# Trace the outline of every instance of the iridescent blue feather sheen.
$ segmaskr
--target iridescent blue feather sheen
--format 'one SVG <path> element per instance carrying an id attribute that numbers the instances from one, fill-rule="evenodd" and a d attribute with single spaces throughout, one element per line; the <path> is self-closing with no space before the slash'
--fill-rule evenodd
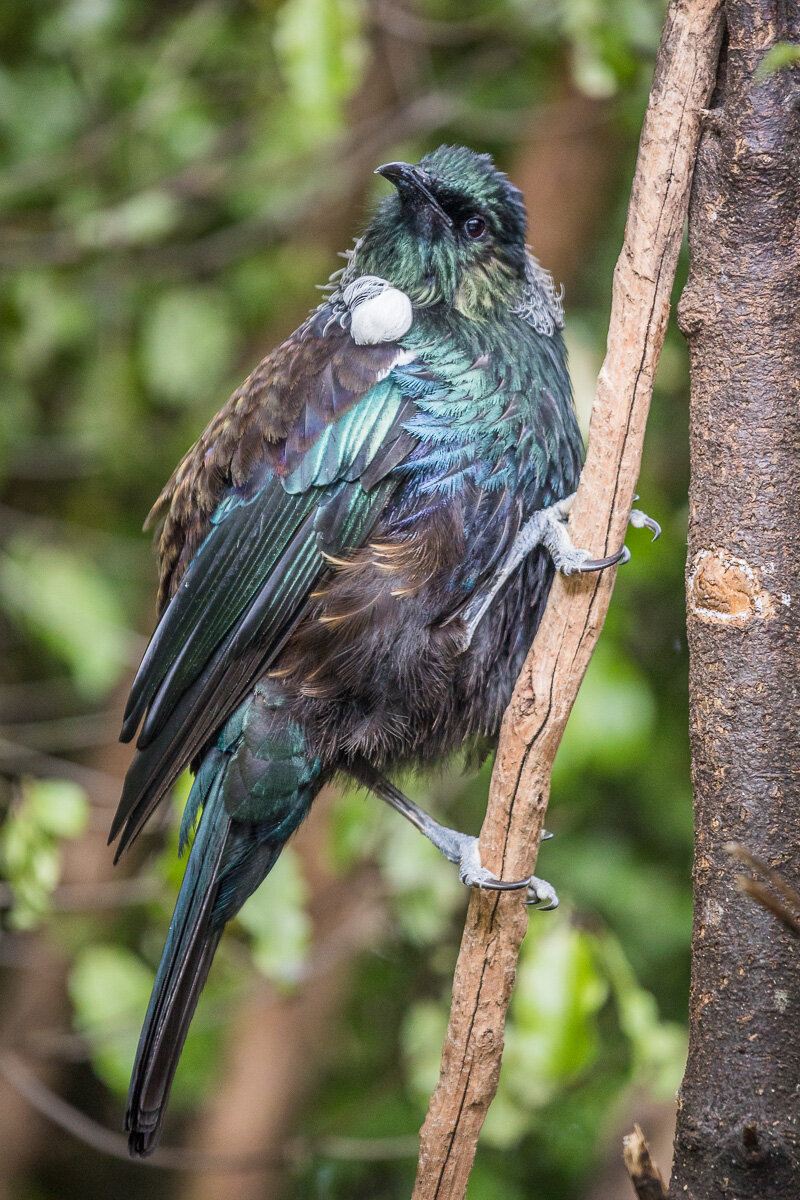
<path id="1" fill-rule="evenodd" d="M 132 1153 L 147 1154 L 155 1147 L 180 1051 L 223 926 L 264 878 L 327 779 L 367 763 L 374 772 L 428 764 L 453 753 L 490 747 L 547 598 L 554 567 L 543 548 L 532 551 L 493 599 L 470 641 L 461 616 L 470 601 L 488 595 L 493 575 L 528 517 L 575 490 L 582 455 L 562 337 L 561 298 L 525 246 L 526 220 L 521 195 L 489 158 L 459 147 L 441 147 L 398 176 L 398 191 L 383 202 L 323 302 L 302 327 L 260 364 L 187 453 L 153 509 L 160 522 L 161 618 L 132 688 L 122 735 L 138 744 L 111 832 L 124 850 L 188 764 L 196 772 L 181 828 L 181 850 L 195 837 L 137 1053 L 126 1117 Z M 413 306 L 413 323 L 400 341 L 362 345 L 352 339 L 345 291 L 365 274 L 404 292 Z"/>

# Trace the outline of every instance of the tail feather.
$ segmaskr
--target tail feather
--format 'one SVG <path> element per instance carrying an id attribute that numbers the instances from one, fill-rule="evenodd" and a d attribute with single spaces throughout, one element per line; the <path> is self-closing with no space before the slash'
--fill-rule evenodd
<path id="1" fill-rule="evenodd" d="M 319 784 L 319 766 L 305 755 L 302 733 L 289 722 L 280 720 L 280 703 L 261 689 L 233 715 L 199 768 L 187 805 L 181 837 L 184 841 L 200 807 L 201 814 L 144 1023 L 132 1075 L 126 1118 L 131 1154 L 145 1157 L 155 1149 L 178 1061 L 223 928 L 266 877 L 288 839 L 306 815 Z"/>
<path id="2" fill-rule="evenodd" d="M 129 1145 L 132 1155 L 147 1156 L 156 1148 L 160 1134 L 160 1128 L 176 1069 L 194 1011 L 222 932 L 222 926 L 212 921 L 220 868 L 231 822 L 221 801 L 222 777 L 218 777 L 207 800 L 190 855 L 180 893 L 158 970 L 139 1043 L 129 1092 L 125 1126 L 129 1133 Z"/>
<path id="3" fill-rule="evenodd" d="M 154 1151 L 160 1138 L 161 1128 L 174 1077 L 191 1021 L 221 935 L 221 928 L 209 938 L 198 938 L 192 948 L 191 958 L 187 957 L 187 964 L 190 968 L 166 1013 L 157 1035 L 140 1046 L 129 1095 L 125 1126 L 129 1133 L 129 1149 L 132 1156 L 147 1157 Z"/>

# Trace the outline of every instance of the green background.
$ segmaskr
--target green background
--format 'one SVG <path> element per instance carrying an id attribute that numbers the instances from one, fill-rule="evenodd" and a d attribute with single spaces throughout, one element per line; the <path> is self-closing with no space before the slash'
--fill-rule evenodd
<path id="1" fill-rule="evenodd" d="M 381 191 L 373 167 L 454 140 L 491 152 L 527 193 L 533 249 L 566 287 L 567 339 L 583 428 L 604 346 L 613 265 L 621 243 L 627 196 L 663 11 L 649 0 L 370 0 L 175 3 L 152 0 L 4 0 L 0 15 L 0 780 L 3 932 L 0 942 L 0 1194 L 16 1200 L 127 1197 L 407 1198 L 415 1170 L 414 1139 L 436 1076 L 465 899 L 452 867 L 400 819 L 363 793 L 326 798 L 225 938 L 183 1056 L 166 1128 L 167 1167 L 151 1170 L 119 1158 L 124 1097 L 142 1015 L 180 877 L 174 811 L 114 870 L 104 838 L 130 751 L 114 744 L 125 694 L 153 622 L 154 561 L 140 523 L 174 464 L 241 377 L 301 320 Z M 665 528 L 659 543 L 631 530 L 632 563 L 621 571 L 607 623 L 558 757 L 539 870 L 559 888 L 561 909 L 532 917 L 511 1010 L 503 1074 L 470 1181 L 469 1200 L 598 1200 L 626 1193 L 613 1182 L 620 1136 L 637 1116 L 665 1141 L 685 1053 L 691 849 L 683 598 L 687 470 L 687 361 L 682 339 L 671 326 L 658 375 L 640 485 L 641 503 Z M 473 777 L 455 762 L 430 779 L 405 781 L 411 793 L 451 823 L 478 832 L 492 764 Z M 42 1083 L 45 1108 L 56 1096 L 96 1124 L 87 1131 L 105 1153 L 37 1114 L 20 1094 L 19 1066 Z M 195 1151 L 264 1161 L 246 1170 L 195 1168 Z"/>

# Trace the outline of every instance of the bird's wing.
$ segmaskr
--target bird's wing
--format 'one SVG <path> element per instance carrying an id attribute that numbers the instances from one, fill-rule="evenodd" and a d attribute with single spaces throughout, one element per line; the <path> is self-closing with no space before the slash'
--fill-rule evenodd
<path id="1" fill-rule="evenodd" d="M 282 647 L 301 616 L 310 591 L 327 568 L 326 555 L 340 556 L 363 545 L 397 483 L 391 474 L 417 443 L 404 427 L 415 407 L 404 383 L 408 355 L 394 344 L 360 348 L 339 325 L 331 327 L 324 311 L 263 364 L 213 422 L 177 470 L 158 503 L 167 512 L 161 539 L 162 593 L 168 600 L 131 690 L 121 735 L 129 741 L 143 722 L 110 837 L 121 835 L 118 853 L 130 843 L 176 778 L 225 720 Z"/>

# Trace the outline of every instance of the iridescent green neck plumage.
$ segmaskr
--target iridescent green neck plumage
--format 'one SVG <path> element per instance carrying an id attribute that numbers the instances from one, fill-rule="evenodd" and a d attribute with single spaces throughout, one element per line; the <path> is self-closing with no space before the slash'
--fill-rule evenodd
<path id="1" fill-rule="evenodd" d="M 466 264 L 461 261 L 456 247 L 441 242 L 434 246 L 424 246 L 403 232 L 391 239 L 388 229 L 372 233 L 361 242 L 356 253 L 355 264 L 358 274 L 378 275 L 407 294 L 416 307 L 427 307 L 437 304 L 449 305 L 471 319 L 486 319 L 500 306 L 513 304 L 519 297 L 525 280 L 515 265 L 496 257 Z"/>

